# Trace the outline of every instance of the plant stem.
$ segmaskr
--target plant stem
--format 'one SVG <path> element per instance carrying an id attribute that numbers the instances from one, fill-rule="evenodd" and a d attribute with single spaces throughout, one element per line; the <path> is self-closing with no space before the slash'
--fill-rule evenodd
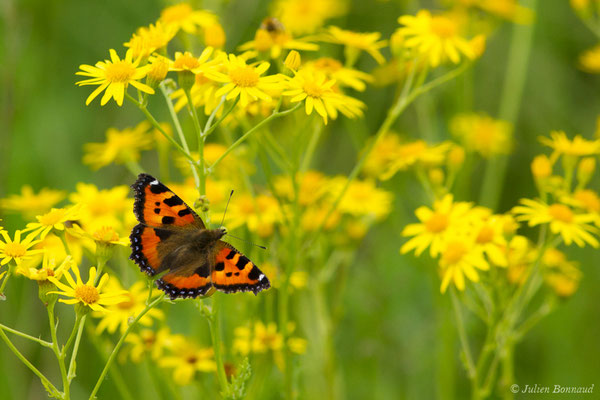
<path id="1" fill-rule="evenodd" d="M 53 343 L 48 342 L 38 338 L 32 336 L 11 328 L 2 324 L 0 324 L 0 329 L 12 333 L 16 335 L 35 342 L 45 347 L 52 348 L 53 344 Z"/>
<path id="2" fill-rule="evenodd" d="M 508 58 L 504 83 L 500 103 L 498 118 L 515 124 L 520 107 L 528 68 L 529 56 L 531 51 L 533 34 L 535 25 L 520 25 L 514 24 Z M 479 204 L 495 210 L 499 204 L 501 192 L 508 164 L 508 156 L 499 156 L 487 162 L 479 199 Z M 535 12 L 537 0 L 523 0 L 521 4 Z"/>
<path id="3" fill-rule="evenodd" d="M 203 137 L 208 137 L 221 123 L 233 110 L 239 101 L 239 97 L 235 99 L 227 111 L 225 111 L 221 117 L 213 124 L 212 123 L 217 112 L 224 102 L 225 96 L 223 94 L 221 102 L 213 111 L 209 117 L 205 126 L 203 133 Z"/>
<path id="4" fill-rule="evenodd" d="M 56 357 L 58 362 L 63 385 L 63 392 L 65 400 L 70 400 L 70 382 L 68 378 L 64 360 L 65 359 L 64 354 L 59 349 L 57 336 L 56 329 L 54 311 L 55 302 L 48 305 L 47 310 L 49 320 L 50 330 L 52 341 L 52 349 Z"/>
<path id="5" fill-rule="evenodd" d="M 199 178 L 198 187 L 199 197 L 203 196 L 205 193 L 205 189 L 206 175 L 205 171 L 204 150 L 204 136 L 203 136 L 196 108 L 193 103 L 191 94 L 191 90 L 188 88 L 183 90 L 186 96 L 188 108 L 193 120 L 193 124 L 197 135 L 197 142 L 199 157 L 198 166 Z"/>
<path id="6" fill-rule="evenodd" d="M 229 385 L 225 371 L 223 360 L 222 347 L 221 324 L 221 312 L 220 314 L 221 299 L 219 294 L 212 295 L 212 309 L 211 313 L 207 318 L 209 325 L 214 352 L 217 371 L 217 376 L 221 390 L 222 395 L 225 396 L 229 393 Z"/>
<path id="7" fill-rule="evenodd" d="M 296 110 L 300 107 L 302 103 L 298 103 L 297 105 L 291 108 L 284 111 L 275 111 L 268 117 L 264 119 L 245 133 L 228 148 L 208 169 L 209 175 L 213 171 L 216 166 L 232 151 L 236 148 L 242 143 L 253 133 L 261 127 L 272 120 L 283 116 L 291 113 Z"/>
<path id="8" fill-rule="evenodd" d="M 37 376 L 39 377 L 43 385 L 50 394 L 54 397 L 59 399 L 63 398 L 61 394 L 55 386 L 30 362 L 24 357 L 5 334 L 3 328 L 0 327 L 0 336 L 2 339 L 16 356 Z"/>
<path id="9" fill-rule="evenodd" d="M 151 309 L 157 305 L 164 300 L 164 293 L 158 297 L 143 310 L 141 311 L 127 328 L 125 332 L 121 337 L 115 346 L 108 359 L 101 374 L 96 383 L 93 390 L 90 395 L 89 399 L 93 400 L 101 385 L 109 369 L 117 354 L 131 330 L 136 326 L 138 321 Z"/>
<path id="10" fill-rule="evenodd" d="M 466 333 L 464 319 L 461 308 L 460 303 L 456 295 L 454 288 L 450 288 L 450 293 L 454 312 L 457 324 L 457 328 L 464 356 L 466 369 L 468 375 L 471 380 L 476 382 L 476 371 L 468 341 Z"/>
<path id="11" fill-rule="evenodd" d="M 73 349 L 70 360 L 68 371 L 68 378 L 70 382 L 76 375 L 76 360 L 83 330 L 87 316 L 85 315 L 79 318 L 79 326 L 76 322 L 70 337 L 63 351 L 67 352 L 66 350 L 72 341 L 73 335 L 77 326 L 77 332 Z"/>
<path id="12" fill-rule="evenodd" d="M 300 165 L 300 172 L 305 172 L 310 166 L 317 145 L 321 136 L 322 130 L 323 132 L 324 125 L 319 123 L 312 131 L 312 135 L 311 136 L 304 156 Z"/>

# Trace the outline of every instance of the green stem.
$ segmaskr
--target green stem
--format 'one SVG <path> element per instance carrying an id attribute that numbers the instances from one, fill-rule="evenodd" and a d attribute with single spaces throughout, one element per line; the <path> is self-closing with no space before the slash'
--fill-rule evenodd
<path id="1" fill-rule="evenodd" d="M 0 324 L 0 329 L 11 333 L 24 338 L 35 342 L 45 347 L 52 348 L 53 344 L 53 343 L 48 342 L 38 338 L 32 336 L 11 328 L 2 324 Z"/>
<path id="2" fill-rule="evenodd" d="M 71 356 L 68 371 L 68 376 L 69 382 L 75 378 L 76 374 L 76 360 L 80 344 L 82 334 L 85 323 L 87 316 L 83 316 L 79 317 L 78 326 L 76 322 L 70 337 L 63 351 L 66 353 L 68 347 L 72 341 L 74 331 L 77 331 L 75 338 L 75 342 Z"/>
<path id="3" fill-rule="evenodd" d="M 74 340 L 79 329 L 79 324 L 80 324 L 83 317 L 84 316 L 76 315 L 76 320 L 70 335 L 66 343 L 61 351 L 62 352 L 62 356 L 65 357 L 68 350 L 73 343 Z"/>
<path id="4" fill-rule="evenodd" d="M 522 96 L 527 75 L 529 56 L 531 52 L 533 34 L 535 25 L 518 25 L 514 24 L 513 29 L 505 77 L 500 103 L 498 118 L 515 124 L 521 104 Z M 479 203 L 494 210 L 498 206 L 508 164 L 508 156 L 499 156 L 488 161 L 486 167 L 479 198 Z M 537 0 L 524 0 L 521 4 L 535 12 Z"/>
<path id="5" fill-rule="evenodd" d="M 221 390 L 221 394 L 224 396 L 228 395 L 229 391 L 229 385 L 224 366 L 222 350 L 222 344 L 223 342 L 221 334 L 221 312 L 220 314 L 221 299 L 219 294 L 212 295 L 212 309 L 211 313 L 207 318 L 209 325 L 214 352 L 217 371 L 217 376 Z"/>
<path id="6" fill-rule="evenodd" d="M 311 136 L 304 156 L 300 165 L 300 172 L 305 172 L 309 168 L 322 132 L 324 127 L 320 122 L 312 131 L 312 135 Z"/>
<path id="7" fill-rule="evenodd" d="M 188 88 L 184 90 L 188 103 L 187 105 L 193 120 L 193 125 L 197 135 L 197 142 L 199 157 L 198 165 L 199 167 L 199 180 L 198 189 L 200 198 L 205 194 L 205 189 L 206 175 L 205 171 L 204 150 L 204 141 L 205 139 L 202 133 L 198 116 L 196 108 L 193 103 L 191 94 L 191 90 Z"/>
<path id="8" fill-rule="evenodd" d="M 126 168 L 135 176 L 137 176 L 141 173 L 145 171 L 144 170 L 137 161 L 132 160 L 128 160 L 125 164 Z"/>
<path id="9" fill-rule="evenodd" d="M 38 376 L 46 390 L 54 397 L 59 399 L 63 398 L 61 394 L 55 386 L 30 362 L 23 356 L 6 335 L 0 326 L 0 336 L 2 339 L 16 356 L 37 376 Z"/>
<path id="10" fill-rule="evenodd" d="M 64 354 L 59 349 L 55 322 L 54 309 L 55 303 L 48 304 L 47 311 L 49 320 L 50 330 L 52 341 L 52 349 L 56 357 L 58 362 L 63 385 L 64 400 L 70 400 L 70 382 L 68 378 L 64 360 L 65 359 Z"/>
<path id="11" fill-rule="evenodd" d="M 89 397 L 90 400 L 94 399 L 109 369 L 117 354 L 131 330 L 136 326 L 138 321 L 151 309 L 157 305 L 164 300 L 164 293 L 158 297 L 143 310 L 141 311 L 127 328 L 125 332 L 121 337 L 115 346 L 108 359 L 98 379 L 94 388 Z"/>
<path id="12" fill-rule="evenodd" d="M 272 120 L 283 116 L 293 112 L 299 108 L 303 103 L 298 103 L 297 105 L 287 110 L 283 111 L 275 111 L 268 117 L 264 119 L 252 128 L 245 133 L 228 148 L 208 169 L 209 175 L 214 169 L 227 155 L 241 144 L 253 133 L 261 127 L 266 124 Z"/>
<path id="13" fill-rule="evenodd" d="M 4 300 L 5 299 L 4 290 L 10 277 L 12 276 L 12 269 L 9 265 L 9 268 L 0 286 L 0 300 Z"/>
<path id="14" fill-rule="evenodd" d="M 239 97 L 235 99 L 235 100 L 231 105 L 228 110 L 224 112 L 222 116 L 213 124 L 212 123 L 217 112 L 223 103 L 226 95 L 223 95 L 221 102 L 213 111 L 209 117 L 206 124 L 202 135 L 205 138 L 209 136 L 221 123 L 233 110 L 239 101 Z"/>
<path id="15" fill-rule="evenodd" d="M 457 328 L 463 352 L 466 370 L 470 380 L 476 382 L 477 380 L 477 374 L 473 359 L 469 345 L 466 333 L 464 318 L 462 312 L 461 306 L 455 292 L 454 288 L 450 288 L 450 292 L 453 308 L 457 324 Z"/>

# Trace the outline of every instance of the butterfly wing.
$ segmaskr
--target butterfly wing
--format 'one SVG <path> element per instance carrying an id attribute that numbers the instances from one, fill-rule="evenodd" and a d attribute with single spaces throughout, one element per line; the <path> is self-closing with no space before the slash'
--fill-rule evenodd
<path id="1" fill-rule="evenodd" d="M 140 223 L 134 227 L 130 236 L 132 253 L 130 258 L 140 266 L 141 270 L 150 275 L 154 275 L 169 269 L 170 265 L 164 263 L 163 258 L 172 251 L 176 243 L 182 243 L 186 239 L 181 236 L 190 229 L 204 229 L 204 224 L 199 216 L 174 193 L 152 176 L 145 174 L 140 174 L 132 187 L 135 193 L 134 214 Z"/>
<path id="2" fill-rule="evenodd" d="M 214 257 L 214 264 L 211 275 L 212 280 L 212 284 L 216 289 L 226 293 L 233 293 L 241 291 L 251 291 L 255 294 L 270 287 L 270 283 L 268 279 L 253 262 L 228 243 L 218 240 L 215 246 Z"/>
<path id="3" fill-rule="evenodd" d="M 205 226 L 201 219 L 183 200 L 155 178 L 147 174 L 140 174 L 132 187 L 135 193 L 134 213 L 139 222 L 146 225 L 159 228 L 180 227 L 193 227 L 205 229 Z"/>

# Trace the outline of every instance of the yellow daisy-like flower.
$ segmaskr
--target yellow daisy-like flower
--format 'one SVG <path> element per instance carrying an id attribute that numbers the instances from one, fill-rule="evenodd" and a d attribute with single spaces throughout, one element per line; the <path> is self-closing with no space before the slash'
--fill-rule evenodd
<path id="1" fill-rule="evenodd" d="M 347 2 L 343 0 L 279 0 L 274 2 L 272 15 L 278 18 L 282 23 L 291 33 L 295 34 L 314 33 L 317 29 L 321 28 L 326 20 L 332 18 L 344 15 L 347 10 Z"/>
<path id="2" fill-rule="evenodd" d="M 42 241 L 53 229 L 61 231 L 65 231 L 65 223 L 79 219 L 81 214 L 81 205 L 76 204 L 75 206 L 62 208 L 54 208 L 49 212 L 43 215 L 37 216 L 36 218 L 38 222 L 27 224 L 27 230 L 34 231 L 34 234 L 39 236 Z"/>
<path id="3" fill-rule="evenodd" d="M 0 200 L 0 208 L 4 210 L 14 211 L 22 213 L 27 219 L 32 219 L 37 215 L 42 214 L 48 211 L 55 205 L 66 197 L 66 192 L 58 190 L 43 188 L 37 194 L 33 191 L 32 187 L 28 185 L 24 185 L 21 189 L 21 193 L 19 194 L 11 195 L 6 198 Z"/>
<path id="4" fill-rule="evenodd" d="M 543 275 L 545 283 L 552 288 L 559 297 L 569 297 L 577 290 L 582 274 L 576 263 L 568 260 L 564 253 L 554 248 L 551 248 L 546 250 L 542 258 Z"/>
<path id="5" fill-rule="evenodd" d="M 484 218 L 475 220 L 475 230 L 473 231 L 476 235 L 474 241 L 474 245 L 480 248 L 483 253 L 487 256 L 487 259 L 495 265 L 505 267 L 509 266 L 504 250 L 507 246 L 507 242 L 504 235 L 505 231 L 505 219 L 501 216 L 492 215 L 488 218 Z"/>
<path id="6" fill-rule="evenodd" d="M 165 351 L 174 347 L 175 343 L 179 343 L 181 340 L 178 335 L 172 335 L 168 327 L 163 327 L 157 332 L 147 329 L 142 329 L 139 334 L 134 333 L 130 333 L 125 340 L 127 343 L 131 344 L 129 351 L 131 359 L 134 363 L 139 363 L 142 359 L 144 355 L 150 355 L 152 360 L 158 360 L 162 358 Z"/>
<path id="7" fill-rule="evenodd" d="M 542 224 L 548 224 L 552 233 L 559 234 L 567 245 L 574 243 L 581 247 L 587 243 L 596 248 L 600 245 L 594 234 L 599 234 L 599 230 L 588 223 L 595 221 L 596 217 L 592 214 L 578 214 L 568 206 L 560 203 L 548 204 L 539 201 L 528 199 L 521 199 L 521 206 L 517 206 L 513 208 L 512 212 L 517 215 L 517 220 L 522 221 L 527 221 L 529 226 L 534 226 Z"/>
<path id="8" fill-rule="evenodd" d="M 17 269 L 17 273 L 23 275 L 31 280 L 42 281 L 46 281 L 50 276 L 60 280 L 66 270 L 67 271 L 75 264 L 71 257 L 72 256 L 67 256 L 57 268 L 56 264 L 56 260 L 54 257 L 50 256 L 48 252 L 44 252 L 43 260 L 41 268 L 25 267 L 24 265 L 20 265 Z"/>
<path id="9" fill-rule="evenodd" d="M 17 230 L 14 235 L 14 239 L 10 238 L 9 234 L 5 231 L 0 232 L 0 234 L 5 240 L 0 239 L 0 266 L 3 266 L 14 260 L 17 266 L 24 260 L 28 259 L 35 255 L 43 252 L 43 249 L 30 249 L 35 245 L 41 241 L 33 239 L 38 235 L 34 232 L 21 239 L 22 231 Z"/>
<path id="10" fill-rule="evenodd" d="M 79 303 L 90 308 L 94 311 L 103 312 L 108 311 L 102 306 L 118 304 L 123 301 L 126 291 L 114 291 L 102 292 L 109 279 L 108 274 L 103 274 L 96 287 L 94 283 L 96 276 L 96 267 L 91 267 L 89 271 L 89 277 L 87 282 L 83 284 L 78 266 L 74 264 L 70 270 L 75 274 L 75 280 L 69 271 L 64 271 L 64 277 L 66 278 L 68 285 L 61 282 L 55 277 L 49 276 L 48 280 L 55 284 L 60 291 L 54 291 L 48 293 L 69 297 L 69 299 L 59 299 L 59 301 L 68 304 L 75 304 Z"/>
<path id="11" fill-rule="evenodd" d="M 573 195 L 573 199 L 575 204 L 590 213 L 600 214 L 600 196 L 595 191 L 588 189 L 581 189 L 576 191 Z"/>
<path id="12" fill-rule="evenodd" d="M 455 238 L 448 241 L 445 247 L 442 251 L 439 263 L 441 269 L 442 279 L 440 289 L 441 293 L 445 293 L 450 282 L 453 282 L 458 289 L 462 291 L 465 289 L 465 276 L 473 282 L 479 282 L 479 276 L 476 269 L 485 270 L 489 270 L 489 264 L 485 259 L 481 249 L 468 240 L 458 240 Z"/>
<path id="13" fill-rule="evenodd" d="M 359 181 L 361 180 L 353 180 L 341 200 L 338 206 L 339 211 L 355 217 L 360 216 L 371 216 L 378 220 L 382 219 L 390 213 L 393 196 L 390 192 L 377 188 L 372 180 Z M 337 198 L 338 194 L 346 183 L 347 177 L 338 177 L 331 180 L 330 185 L 330 192 L 333 199 Z"/>
<path id="14" fill-rule="evenodd" d="M 294 74 L 294 78 L 288 78 L 285 83 L 287 89 L 282 94 L 286 96 L 292 96 L 291 102 L 305 101 L 305 110 L 307 115 L 310 115 L 314 109 L 323 119 L 326 125 L 328 121 L 328 118 L 337 119 L 338 111 L 350 118 L 362 116 L 362 108 L 366 107 L 361 101 L 334 91 L 335 80 L 327 79 L 325 74 L 311 69 L 303 69 Z"/>
<path id="15" fill-rule="evenodd" d="M 509 153 L 512 148 L 512 137 L 513 129 L 512 124 L 506 121 L 498 120 L 492 118 L 482 113 L 471 113 L 469 114 L 460 114 L 454 117 L 450 124 L 450 129 L 452 134 L 459 139 L 466 149 L 477 152 L 483 157 L 488 158 L 496 155 Z"/>
<path id="16" fill-rule="evenodd" d="M 587 140 L 578 134 L 571 140 L 569 139 L 564 131 L 554 131 L 550 133 L 551 138 L 539 137 L 540 142 L 545 145 L 552 148 L 554 151 L 551 159 L 555 160 L 558 155 L 574 156 L 576 157 L 600 154 L 600 139 L 592 140 Z"/>
<path id="17" fill-rule="evenodd" d="M 408 49 L 414 49 L 419 56 L 425 58 L 431 67 L 436 67 L 447 59 L 456 64 L 460 62 L 461 54 L 469 59 L 473 59 L 477 56 L 473 48 L 468 39 L 462 36 L 460 32 L 461 27 L 457 21 L 448 15 L 438 15 L 432 16 L 428 10 L 420 10 L 416 16 L 406 15 L 399 17 L 398 22 L 404 26 L 397 31 L 404 37 L 404 46 Z"/>
<path id="18" fill-rule="evenodd" d="M 138 161 L 140 157 L 140 151 L 152 148 L 153 142 L 153 136 L 149 134 L 150 125 L 147 121 L 143 121 L 134 128 L 126 128 L 122 130 L 118 130 L 114 128 L 109 128 L 106 132 L 106 142 L 100 143 L 86 143 L 84 146 L 85 153 L 83 159 L 83 163 L 89 165 L 94 171 L 112 163 L 123 164 L 134 161 Z"/>
<path id="19" fill-rule="evenodd" d="M 93 184 L 79 183 L 76 186 L 76 192 L 70 194 L 69 199 L 72 203 L 77 204 L 79 203 L 83 205 L 81 221 L 87 232 L 92 232 L 104 226 L 111 226 L 119 230 L 122 228 L 125 222 L 124 214 L 131 215 L 133 200 L 127 197 L 130 190 L 127 186 L 123 185 L 114 187 L 110 189 L 100 190 Z"/>
<path id="20" fill-rule="evenodd" d="M 462 225 L 467 223 L 467 217 L 472 208 L 471 203 L 461 202 L 454 202 L 452 195 L 448 194 L 441 199 L 435 201 L 432 209 L 425 206 L 417 208 L 415 214 L 421 223 L 410 224 L 405 227 L 402 233 L 403 236 L 414 236 L 400 248 L 401 253 L 404 254 L 414 250 L 417 257 L 426 249 L 430 247 L 430 253 L 432 257 L 437 257 L 443 249 L 447 248 L 448 239 L 452 236 L 452 232 Z"/>
<path id="21" fill-rule="evenodd" d="M 214 48 L 208 47 L 203 50 L 201 54 L 198 58 L 194 57 L 191 53 L 187 51 L 183 53 L 179 52 L 175 52 L 175 60 L 170 64 L 169 71 L 175 71 L 179 72 L 184 71 L 189 71 L 197 74 L 207 68 L 210 65 L 209 60 Z"/>
<path id="22" fill-rule="evenodd" d="M 264 91 L 278 86 L 279 80 L 278 76 L 262 76 L 269 68 L 270 64 L 267 62 L 262 62 L 257 65 L 247 65 L 244 59 L 233 54 L 229 54 L 228 57 L 220 57 L 226 69 L 226 73 L 215 70 L 208 70 L 204 73 L 207 77 L 218 82 L 225 83 L 223 87 L 216 91 L 215 96 L 218 98 L 225 95 L 227 100 L 236 99 L 239 95 L 241 107 L 246 107 L 250 100 L 255 100 L 260 99 L 266 101 L 270 101 L 271 97 Z"/>
<path id="23" fill-rule="evenodd" d="M 129 84 L 141 91 L 150 94 L 155 94 L 154 89 L 138 81 L 145 77 L 151 66 L 138 67 L 140 59 L 133 60 L 133 50 L 129 49 L 126 53 L 125 58 L 121 60 L 114 49 L 110 49 L 111 60 L 97 62 L 95 66 L 85 65 L 80 66 L 81 71 L 76 72 L 77 75 L 92 77 L 75 83 L 80 86 L 87 85 L 100 85 L 86 98 L 86 105 L 89 105 L 93 99 L 97 97 L 102 91 L 106 90 L 101 100 L 101 105 L 105 105 L 112 97 L 118 105 L 122 106 L 125 93 Z"/>
<path id="24" fill-rule="evenodd" d="M 358 91 L 363 91 L 367 88 L 365 82 L 373 82 L 374 79 L 372 75 L 355 69 L 344 67 L 342 63 L 335 59 L 327 57 L 322 57 L 320 58 L 305 64 L 304 68 L 313 68 L 324 73 L 328 79 L 335 80 L 336 84 L 340 86 L 350 87 Z"/>
<path id="25" fill-rule="evenodd" d="M 159 20 L 155 25 L 151 24 L 147 27 L 141 27 L 134 33 L 129 41 L 123 44 L 124 46 L 133 49 L 133 54 L 132 55 L 134 59 L 140 58 L 148 58 L 154 51 L 162 49 L 166 47 L 170 41 L 175 36 L 177 29 L 172 25 L 165 25 Z"/>
<path id="26" fill-rule="evenodd" d="M 600 73 L 600 45 L 598 45 L 586 51 L 579 56 L 579 65 L 581 69 L 587 72 L 592 73 Z"/>
<path id="27" fill-rule="evenodd" d="M 263 353 L 271 350 L 276 351 L 281 349 L 283 345 L 283 337 L 277 330 L 277 325 L 272 322 L 265 326 L 261 321 L 257 321 L 254 325 L 254 332 L 252 342 L 252 351 L 256 353 Z"/>
<path id="28" fill-rule="evenodd" d="M 130 319 L 136 316 L 145 309 L 148 296 L 148 289 L 145 282 L 139 281 L 133 284 L 127 291 L 123 291 L 122 286 L 114 279 L 107 284 L 106 289 L 110 292 L 125 292 L 120 302 L 107 307 L 109 313 L 94 313 L 93 316 L 102 318 L 96 328 L 96 333 L 101 334 L 105 329 L 110 333 L 114 333 L 118 327 L 121 334 L 125 332 L 130 323 Z M 155 320 L 164 320 L 164 314 L 160 309 L 152 308 L 139 320 L 140 324 L 146 327 L 151 326 Z"/>
<path id="29" fill-rule="evenodd" d="M 269 57 L 273 59 L 279 58 L 284 49 L 293 50 L 315 51 L 319 49 L 318 45 L 306 41 L 293 39 L 291 35 L 286 32 L 282 24 L 276 18 L 266 18 L 261 24 L 255 35 L 254 39 L 238 47 L 240 51 L 254 50 L 260 53 L 269 53 Z"/>
<path id="30" fill-rule="evenodd" d="M 213 14 L 207 11 L 201 10 L 194 10 L 190 4 L 184 2 L 165 8 L 161 12 L 159 21 L 167 25 L 175 28 L 176 32 L 181 29 L 188 33 L 197 33 L 197 27 L 204 27 L 218 23 L 217 17 Z"/>
<path id="31" fill-rule="evenodd" d="M 357 53 L 361 51 L 365 51 L 375 59 L 380 64 L 384 63 L 385 59 L 379 50 L 388 45 L 386 40 L 379 41 L 381 33 L 377 32 L 367 33 L 363 33 L 345 30 L 335 26 L 330 26 L 327 31 L 327 33 L 323 38 L 324 41 L 345 45 L 346 49 L 346 54 L 353 52 Z"/>
<path id="32" fill-rule="evenodd" d="M 267 237 L 272 235 L 276 224 L 281 221 L 282 217 L 279 205 L 274 197 L 266 195 L 251 196 L 250 194 L 243 194 L 230 204 L 227 218 L 227 226 L 233 229 L 245 224 L 251 232 L 257 233 L 260 237 Z"/>
<path id="33" fill-rule="evenodd" d="M 173 378 L 176 383 L 180 385 L 186 385 L 191 382 L 196 372 L 212 372 L 216 370 L 216 364 L 214 360 L 214 350 L 211 348 L 200 348 L 194 343 L 186 340 L 181 343 L 176 343 L 173 349 L 173 355 L 164 357 L 158 362 L 162 367 L 173 368 Z"/>

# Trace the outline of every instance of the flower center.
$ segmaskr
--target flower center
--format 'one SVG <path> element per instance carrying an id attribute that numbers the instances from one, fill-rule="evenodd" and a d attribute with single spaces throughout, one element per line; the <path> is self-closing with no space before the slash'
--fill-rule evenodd
<path id="1" fill-rule="evenodd" d="M 549 207 L 548 211 L 552 218 L 561 222 L 567 223 L 571 223 L 574 217 L 573 213 L 567 206 L 560 204 L 554 204 Z"/>
<path id="2" fill-rule="evenodd" d="M 43 225 L 46 226 L 52 226 L 59 223 L 63 218 L 66 213 L 66 210 L 62 209 L 54 209 L 42 216 L 38 217 L 38 221 Z"/>
<path id="3" fill-rule="evenodd" d="M 119 237 L 117 233 L 115 232 L 114 228 L 105 226 L 93 232 L 93 237 L 95 241 L 101 242 L 105 242 L 118 241 Z"/>
<path id="4" fill-rule="evenodd" d="M 452 37 L 456 35 L 456 26 L 454 22 L 450 19 L 446 17 L 440 16 L 436 16 L 431 18 L 431 28 L 434 34 L 441 38 L 446 39 Z"/>
<path id="5" fill-rule="evenodd" d="M 491 242 L 494 236 L 494 231 L 491 227 L 487 226 L 484 226 L 479 232 L 477 238 L 476 237 L 476 242 L 481 244 Z"/>
<path id="6" fill-rule="evenodd" d="M 4 249 L 4 253 L 9 257 L 15 258 L 19 258 L 25 256 L 27 251 L 26 247 L 20 243 L 7 243 Z"/>
<path id="7" fill-rule="evenodd" d="M 105 71 L 105 76 L 106 80 L 112 83 L 127 83 L 135 73 L 135 67 L 129 62 L 123 60 L 112 64 L 108 64 Z"/>
<path id="8" fill-rule="evenodd" d="M 321 98 L 324 91 L 321 87 L 314 82 L 310 81 L 304 83 L 303 87 L 303 91 L 309 96 L 315 98 Z"/>
<path id="9" fill-rule="evenodd" d="M 192 70 L 200 66 L 198 59 L 193 56 L 190 52 L 185 52 L 184 54 L 179 56 L 173 63 L 173 68 L 185 70 Z"/>
<path id="10" fill-rule="evenodd" d="M 186 361 L 190 364 L 194 364 L 198 361 L 198 357 L 194 356 L 196 355 L 192 355 L 188 357 L 187 356 Z"/>
<path id="11" fill-rule="evenodd" d="M 427 230 L 432 233 L 438 233 L 444 231 L 447 227 L 449 222 L 447 214 L 436 213 L 428 219 L 425 223 Z"/>
<path id="12" fill-rule="evenodd" d="M 338 61 L 334 59 L 325 57 L 325 58 L 318 59 L 314 64 L 316 68 L 324 70 L 328 72 L 334 72 L 339 70 L 342 68 L 342 64 Z"/>
<path id="13" fill-rule="evenodd" d="M 232 81 L 236 86 L 245 87 L 254 87 L 258 84 L 259 80 L 259 76 L 253 68 L 249 66 L 233 69 L 228 73 Z"/>
<path id="14" fill-rule="evenodd" d="M 122 310 L 129 310 L 133 308 L 135 304 L 135 302 L 133 296 L 129 293 L 127 294 L 128 300 L 121 302 L 117 304 L 117 307 Z"/>
<path id="15" fill-rule="evenodd" d="M 443 260 L 448 264 L 455 264 L 461 260 L 466 253 L 467 249 L 462 243 L 457 241 L 454 241 L 449 243 L 447 247 L 442 256 Z"/>
<path id="16" fill-rule="evenodd" d="M 87 304 L 91 304 L 96 303 L 99 299 L 99 295 L 98 290 L 94 286 L 88 285 L 79 285 L 75 290 L 75 297 Z"/>

